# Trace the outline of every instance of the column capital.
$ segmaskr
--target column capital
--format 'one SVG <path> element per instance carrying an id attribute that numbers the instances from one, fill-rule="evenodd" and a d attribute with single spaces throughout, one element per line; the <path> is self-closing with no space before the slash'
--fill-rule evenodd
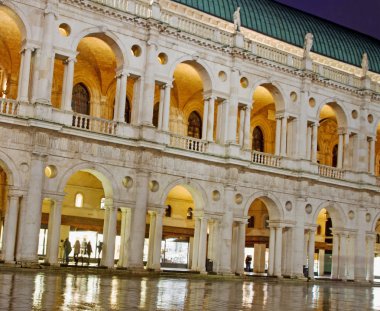
<path id="1" fill-rule="evenodd" d="M 71 62 L 75 63 L 77 62 L 77 58 L 75 57 L 68 57 L 62 62 L 65 64 L 67 64 Z"/>
<path id="2" fill-rule="evenodd" d="M 56 11 L 56 6 L 54 4 L 50 3 L 48 3 L 44 11 L 44 16 L 48 15 L 53 14 L 55 19 L 56 19 L 60 16 L 59 15 Z"/>
<path id="3" fill-rule="evenodd" d="M 339 127 L 337 130 L 338 135 L 343 135 L 348 133 L 348 129 L 343 127 Z"/>
<path id="4" fill-rule="evenodd" d="M 124 67 L 123 69 L 117 70 L 116 69 L 116 73 L 115 78 L 118 79 L 123 77 L 124 76 L 128 77 L 130 74 Z"/>
<path id="5" fill-rule="evenodd" d="M 25 196 L 27 192 L 23 190 L 15 189 L 8 189 L 8 197 L 13 198 L 11 197 L 15 197 L 19 198 Z"/>

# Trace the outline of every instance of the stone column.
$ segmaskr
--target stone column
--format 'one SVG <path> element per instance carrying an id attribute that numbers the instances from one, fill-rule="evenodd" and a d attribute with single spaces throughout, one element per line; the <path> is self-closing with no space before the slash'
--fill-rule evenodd
<path id="1" fill-rule="evenodd" d="M 340 133 L 338 133 L 339 140 L 338 145 L 338 151 L 337 168 L 343 169 L 343 157 L 344 139 L 344 135 L 341 131 Z"/>
<path id="2" fill-rule="evenodd" d="M 251 120 L 251 107 L 249 106 L 247 106 L 245 110 L 244 132 L 244 136 L 243 149 L 248 150 L 250 150 L 252 145 L 251 144 L 250 138 Z"/>
<path id="3" fill-rule="evenodd" d="M 199 241 L 198 262 L 198 271 L 203 272 L 205 272 L 206 255 L 207 239 L 207 230 L 208 220 L 204 215 L 201 219 Z"/>
<path id="4" fill-rule="evenodd" d="M 281 148 L 280 155 L 282 156 L 286 156 L 287 154 L 287 118 L 288 117 L 284 116 L 281 121 Z"/>
<path id="5" fill-rule="evenodd" d="M 109 211 L 108 218 L 108 227 L 106 239 L 104 237 L 103 240 L 103 248 L 102 253 L 103 251 L 102 257 L 104 267 L 113 268 L 114 266 L 115 242 L 116 236 L 117 214 L 118 209 L 115 207 L 113 205 L 112 199 L 106 199 L 106 207 Z M 107 207 L 107 200 L 109 200 L 108 204 L 109 204 Z"/>
<path id="6" fill-rule="evenodd" d="M 146 222 L 146 217 L 148 197 L 148 179 L 149 175 L 148 172 L 143 171 L 139 171 L 136 175 L 136 187 L 137 191 L 136 196 L 136 205 L 132 212 L 131 229 L 131 239 L 130 245 L 128 250 L 129 256 L 129 267 L 133 269 L 143 269 L 143 252 L 145 236 Z"/>
<path id="7" fill-rule="evenodd" d="M 3 231 L 2 250 L 2 258 L 5 263 L 15 263 L 15 253 L 16 241 L 17 227 L 18 217 L 20 205 L 20 199 L 21 195 L 14 191 L 10 191 L 8 198 L 8 207 L 5 214 L 5 218 Z"/>
<path id="8" fill-rule="evenodd" d="M 26 202 L 22 209 L 19 225 L 20 230 L 19 235 L 19 243 L 17 260 L 26 264 L 38 262 L 38 257 L 37 253 L 38 249 L 39 235 L 41 224 L 42 191 L 44 179 L 45 155 L 33 153 L 31 158 L 28 191 Z"/>
<path id="9" fill-rule="evenodd" d="M 340 242 L 339 261 L 339 278 L 343 280 L 346 280 L 347 278 L 346 268 L 347 258 L 347 234 L 343 233 L 341 233 L 340 236 Z"/>
<path id="10" fill-rule="evenodd" d="M 202 130 L 202 134 L 201 138 L 205 140 L 207 139 L 207 130 L 208 112 L 208 107 L 209 99 L 205 99 L 204 102 L 203 117 Z"/>
<path id="11" fill-rule="evenodd" d="M 356 242 L 351 247 L 351 255 L 354 256 L 354 277 L 355 281 L 361 282 L 366 281 L 367 266 L 368 256 L 367 258 L 366 235 L 366 215 L 367 211 L 364 207 L 360 207 L 356 210 L 358 211 L 357 216 L 357 221 L 356 225 L 358 229 L 357 230 L 354 241 Z M 373 254 L 371 256 L 373 259 Z"/>
<path id="12" fill-rule="evenodd" d="M 237 259 L 236 272 L 242 275 L 243 274 L 244 274 L 244 263 L 245 238 L 246 227 L 246 223 L 242 221 L 240 221 L 239 224 L 239 235 L 238 248 Z"/>
<path id="13" fill-rule="evenodd" d="M 243 149 L 244 139 L 244 129 L 245 113 L 244 108 L 240 108 L 240 113 L 239 120 L 240 118 L 239 129 L 239 144 Z"/>
<path id="14" fill-rule="evenodd" d="M 64 61 L 64 69 L 63 86 L 62 99 L 61 104 L 62 110 L 71 112 L 72 110 L 72 93 L 73 89 L 74 71 L 74 67 L 76 62 L 76 58 L 69 58 Z"/>
<path id="15" fill-rule="evenodd" d="M 308 275 L 310 279 L 314 279 L 314 262 L 315 244 L 315 230 L 311 229 L 310 231 L 309 229 L 309 236 L 308 255 Z"/>
<path id="16" fill-rule="evenodd" d="M 170 84 L 165 84 L 164 88 L 164 92 L 163 111 L 163 121 L 162 130 L 164 131 L 169 132 L 169 128 L 170 112 L 170 107 L 171 91 L 172 85 Z"/>
<path id="17" fill-rule="evenodd" d="M 331 278 L 334 279 L 338 279 L 339 277 L 339 248 L 340 238 L 339 234 L 335 233 L 333 233 L 333 244 L 332 255 L 331 274 Z"/>
<path id="18" fill-rule="evenodd" d="M 265 257 L 266 245 L 264 244 L 255 243 L 254 246 L 254 259 L 253 263 L 254 263 L 253 271 L 256 273 L 264 273 L 265 271 Z"/>
<path id="19" fill-rule="evenodd" d="M 160 261 L 161 259 L 161 244 L 162 240 L 163 222 L 163 210 L 159 210 L 154 213 L 156 213 L 155 222 L 154 244 L 153 253 L 152 264 L 151 268 L 157 271 L 160 271 L 161 265 Z"/>
<path id="20" fill-rule="evenodd" d="M 226 138 L 226 143 L 236 143 L 237 118 L 238 108 L 238 96 L 240 80 L 239 77 L 239 72 L 236 68 L 232 68 L 230 78 L 230 93 L 229 91 L 230 96 L 228 104 L 228 109 L 226 114 L 227 118 L 225 118 Z"/>
<path id="21" fill-rule="evenodd" d="M 312 126 L 312 145 L 311 160 L 313 163 L 317 163 L 317 159 L 318 153 L 317 149 L 318 143 L 318 123 L 314 123 Z"/>
<path id="22" fill-rule="evenodd" d="M 370 148 L 369 157 L 369 173 L 371 174 L 375 174 L 375 158 L 376 156 L 375 151 L 375 147 L 376 139 L 372 137 L 371 137 L 369 141 L 369 150 Z"/>
<path id="23" fill-rule="evenodd" d="M 368 256 L 367 267 L 367 281 L 372 282 L 374 281 L 374 257 L 375 239 L 375 235 L 367 235 L 367 239 L 366 237 L 367 242 L 367 246 L 368 252 L 367 251 Z"/>
<path id="24" fill-rule="evenodd" d="M 276 129 L 275 146 L 275 155 L 279 156 L 280 155 L 281 147 L 281 119 L 283 118 L 279 117 L 276 117 Z"/>
<path id="25" fill-rule="evenodd" d="M 161 85 L 160 88 L 160 97 L 159 104 L 158 121 L 157 128 L 158 130 L 162 130 L 163 126 L 163 111 L 164 107 L 165 93 L 165 89 L 164 85 Z"/>
<path id="26" fill-rule="evenodd" d="M 106 204 L 105 206 L 104 214 L 103 229 L 103 240 L 102 253 L 102 257 L 100 262 L 101 266 L 106 266 L 106 258 L 107 248 L 108 246 L 106 242 L 108 239 L 109 217 L 110 219 L 110 210 Z"/>
<path id="27" fill-rule="evenodd" d="M 282 227 L 277 227 L 275 228 L 276 232 L 275 237 L 276 235 L 275 246 L 274 266 L 274 275 L 278 277 L 281 277 L 282 273 L 281 275 L 282 268 L 281 270 L 282 249 Z"/>
<path id="28" fill-rule="evenodd" d="M 26 102 L 28 101 L 29 89 L 30 67 L 31 67 L 31 57 L 33 49 L 29 47 L 27 47 L 22 50 L 21 55 L 21 61 L 19 77 L 18 88 L 18 93 L 17 100 L 21 101 Z"/>
<path id="29" fill-rule="evenodd" d="M 60 196 L 60 197 L 50 200 L 50 208 L 48 228 L 48 235 L 46 257 L 45 262 L 51 265 L 59 265 L 58 258 L 60 238 L 61 218 L 61 210 L 64 196 Z"/>
<path id="30" fill-rule="evenodd" d="M 125 122 L 125 116 L 126 96 L 127 82 L 128 74 L 125 70 L 121 70 L 123 71 L 117 73 L 116 77 L 117 81 L 117 85 L 115 101 L 114 114 L 114 121 L 119 122 Z"/>
<path id="31" fill-rule="evenodd" d="M 128 208 L 122 207 L 121 209 L 120 207 L 121 213 L 121 218 L 120 247 L 119 262 L 118 260 L 117 266 L 120 268 L 126 268 L 128 263 L 128 249 L 127 247 L 129 242 L 130 230 L 129 232 L 130 226 L 130 219 L 131 213 Z"/>
<path id="32" fill-rule="evenodd" d="M 142 100 L 140 103 L 142 106 L 141 124 L 150 125 L 152 124 L 153 111 L 154 93 L 155 88 L 154 69 L 156 65 L 157 61 L 157 44 L 153 42 L 148 40 L 147 45 L 146 62 L 145 67 L 144 84 Z"/>
<path id="33" fill-rule="evenodd" d="M 307 126 L 306 141 L 306 158 L 307 160 L 311 160 L 312 148 L 312 128 L 309 126 Z"/>
<path id="34" fill-rule="evenodd" d="M 195 219 L 195 222 L 194 237 L 193 250 L 192 265 L 191 269 L 195 271 L 197 271 L 198 267 L 199 246 L 200 228 L 200 220 L 197 216 Z"/>
<path id="35" fill-rule="evenodd" d="M 274 267 L 275 249 L 275 228 L 271 226 L 268 228 L 270 229 L 269 248 L 269 255 L 268 270 L 268 274 L 269 276 L 273 276 L 274 274 Z"/>
<path id="36" fill-rule="evenodd" d="M 215 105 L 215 97 L 210 96 L 208 103 L 208 107 L 207 126 L 207 140 L 211 142 L 214 141 L 214 117 L 215 111 L 214 113 Z"/>
<path id="37" fill-rule="evenodd" d="M 323 276 L 324 274 L 324 269 L 325 255 L 325 251 L 324 249 L 320 249 L 319 251 L 318 260 L 319 258 L 318 263 L 319 261 L 318 270 L 318 276 Z"/>
<path id="38" fill-rule="evenodd" d="M 147 263 L 146 265 L 147 269 L 152 269 L 153 261 L 154 249 L 155 245 L 154 244 L 155 239 L 156 213 L 153 211 L 148 211 L 149 216 L 150 220 L 149 227 L 149 235 L 148 254 Z"/>

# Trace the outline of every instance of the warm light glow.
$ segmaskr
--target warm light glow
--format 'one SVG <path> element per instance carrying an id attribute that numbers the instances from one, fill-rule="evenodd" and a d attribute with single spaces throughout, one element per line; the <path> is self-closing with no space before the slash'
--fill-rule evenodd
<path id="1" fill-rule="evenodd" d="M 75 197 L 75 207 L 76 207 L 80 208 L 83 207 L 83 194 L 79 193 L 77 193 Z"/>

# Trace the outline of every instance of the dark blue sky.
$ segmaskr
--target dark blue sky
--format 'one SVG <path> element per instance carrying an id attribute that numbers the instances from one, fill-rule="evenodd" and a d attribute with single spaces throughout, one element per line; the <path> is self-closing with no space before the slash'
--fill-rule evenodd
<path id="1" fill-rule="evenodd" d="M 299 9 L 306 12 L 310 13 L 363 33 L 367 34 L 380 40 L 380 0 L 275 0 L 277 1 Z"/>

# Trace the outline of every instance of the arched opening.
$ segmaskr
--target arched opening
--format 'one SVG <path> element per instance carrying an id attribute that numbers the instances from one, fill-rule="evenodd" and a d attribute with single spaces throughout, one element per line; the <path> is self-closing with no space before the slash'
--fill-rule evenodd
<path id="1" fill-rule="evenodd" d="M 188 215 L 190 209 L 195 210 L 195 204 L 192 194 L 183 186 L 179 185 L 172 188 L 168 194 L 165 203 L 166 206 L 170 207 L 170 216 L 163 219 L 163 229 L 161 249 L 161 266 L 164 268 L 180 268 L 191 269 L 191 257 L 194 241 L 194 219 Z"/>
<path id="2" fill-rule="evenodd" d="M 19 17 L 7 7 L 0 5 L 0 97 L 5 98 L 16 99 L 17 97 L 18 82 L 21 59 L 20 53 L 22 46 L 22 41 L 24 40 L 21 27 L 22 23 Z"/>
<path id="3" fill-rule="evenodd" d="M 276 108 L 283 105 L 283 100 L 281 95 L 277 88 L 271 84 L 262 84 L 256 88 L 253 94 L 253 107 L 251 113 L 250 135 L 252 135 L 249 140 L 252 144 L 252 150 L 273 154 L 275 153 L 276 127 Z M 244 121 L 239 119 L 239 123 Z"/>
<path id="4" fill-rule="evenodd" d="M 375 240 L 374 252 L 373 271 L 373 275 L 376 279 L 380 278 L 380 218 L 376 221 L 375 230 L 375 235 L 376 233 Z"/>
<path id="5" fill-rule="evenodd" d="M 344 149 L 348 142 L 352 146 L 355 134 L 348 135 L 350 134 L 346 132 L 346 118 L 343 110 L 337 103 L 333 102 L 322 106 L 319 116 L 319 124 L 317 138 L 318 151 L 317 152 L 317 162 L 324 165 L 341 168 L 345 165 L 347 168 L 355 166 L 353 159 L 353 151 L 350 152 L 349 148 Z"/>
<path id="6" fill-rule="evenodd" d="M 256 126 L 253 131 L 252 138 L 252 150 L 258 151 L 260 152 L 264 152 L 264 136 L 262 131 L 260 127 L 258 126 Z"/>
<path id="7" fill-rule="evenodd" d="M 211 91 L 210 80 L 208 73 L 199 63 L 192 61 L 187 61 L 177 65 L 175 68 L 173 78 L 174 78 L 173 87 L 171 92 L 170 111 L 170 120 L 169 127 L 170 131 L 179 135 L 205 139 L 207 138 L 202 136 L 202 121 L 204 117 L 204 95 L 206 91 Z M 209 136 L 213 140 L 215 136 L 216 122 L 212 126 L 212 131 Z M 217 109 L 215 106 L 214 115 L 214 119 L 216 121 Z"/>
<path id="8" fill-rule="evenodd" d="M 249 216 L 248 225 L 246 231 L 245 259 L 245 272 L 266 273 L 268 269 L 269 253 L 269 229 L 268 225 L 269 215 L 266 205 L 261 199 L 255 199 L 250 206 L 248 212 L 248 218 Z"/>
<path id="9" fill-rule="evenodd" d="M 315 252 L 314 256 L 310 262 L 310 264 L 313 264 L 315 273 L 320 276 L 327 275 L 331 275 L 332 257 L 332 247 L 333 243 L 332 226 L 332 220 L 330 215 L 324 207 L 319 213 L 317 219 L 317 223 L 318 229 L 316 233 L 315 242 Z M 309 264 L 308 262 L 303 265 L 308 266 Z"/>
<path id="10" fill-rule="evenodd" d="M 127 97 L 126 99 L 125 108 L 124 119 L 126 123 L 131 123 L 131 106 L 130 102 Z"/>
<path id="11" fill-rule="evenodd" d="M 195 111 L 193 111 L 189 116 L 188 121 L 188 125 L 187 136 L 195 138 L 200 139 L 202 134 L 202 120 L 198 113 Z"/>
<path id="12" fill-rule="evenodd" d="M 159 102 L 155 103 L 153 110 L 153 117 L 152 122 L 153 126 L 158 127 L 159 113 L 159 103 L 157 103 Z"/>
<path id="13" fill-rule="evenodd" d="M 39 243 L 38 253 L 40 257 L 46 257 L 47 261 L 51 260 L 49 247 L 54 244 L 53 238 L 55 232 L 59 235 L 58 258 L 58 262 L 62 264 L 74 265 L 99 265 L 103 255 L 100 248 L 104 242 L 104 224 L 107 220 L 107 200 L 110 200 L 112 206 L 112 194 L 109 189 L 111 189 L 109 182 L 103 175 L 94 170 L 80 170 L 71 175 L 64 188 L 65 195 L 63 199 L 60 215 L 60 222 L 56 224 L 57 218 L 55 207 L 55 202 L 51 199 L 45 198 L 43 202 L 42 213 L 42 218 Z M 111 257 L 116 260 L 119 258 L 120 244 L 120 237 L 116 236 L 114 252 Z M 118 235 L 120 231 L 120 218 L 117 214 L 116 229 Z M 69 253 L 67 263 L 67 241 L 70 242 L 71 251 Z"/>
<path id="14" fill-rule="evenodd" d="M 7 208 L 7 188 L 8 182 L 6 173 L 0 165 L 0 254 L 3 247 L 3 236 L 4 228 L 5 216 Z M 12 228 L 12 230 L 17 230 L 17 228 Z"/>

